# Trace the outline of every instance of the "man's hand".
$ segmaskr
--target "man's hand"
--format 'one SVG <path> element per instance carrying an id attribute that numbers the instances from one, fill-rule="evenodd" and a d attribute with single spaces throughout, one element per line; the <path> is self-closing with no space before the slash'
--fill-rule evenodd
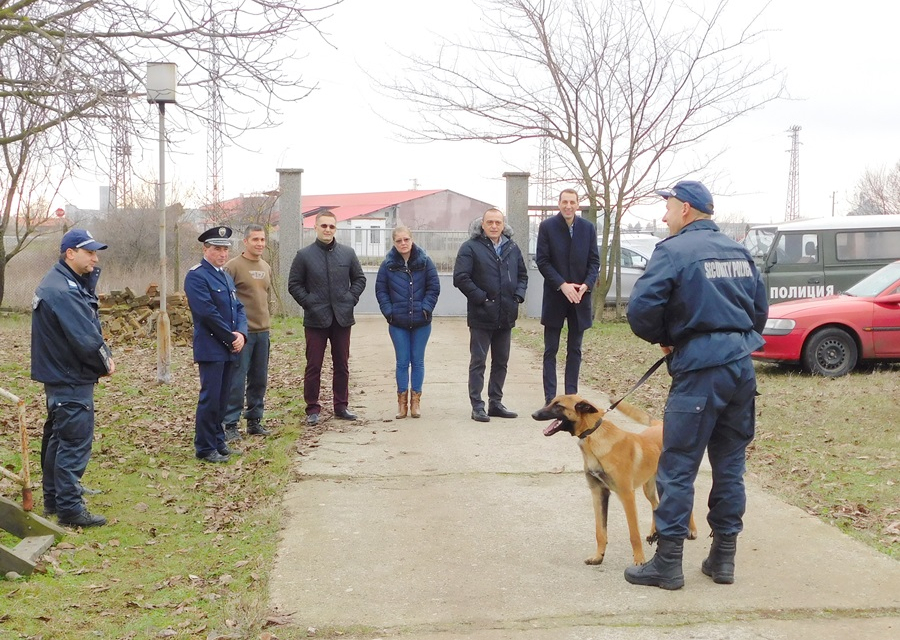
<path id="1" fill-rule="evenodd" d="M 108 367 L 108 371 L 106 375 L 106 376 L 110 376 L 114 373 L 115 369 L 115 363 L 113 359 L 109 358 L 107 362 Z"/>
<path id="2" fill-rule="evenodd" d="M 580 287 L 585 285 L 576 285 L 566 282 L 561 285 L 560 290 L 570 303 L 576 304 L 580 302 L 581 298 Z"/>
<path id="3" fill-rule="evenodd" d="M 232 349 L 234 353 L 239 353 L 242 349 L 245 343 L 245 339 L 242 333 L 236 332 L 232 332 L 235 338 L 232 344 Z"/>
<path id="4" fill-rule="evenodd" d="M 664 355 L 668 355 L 672 353 L 673 351 L 673 347 L 671 346 L 660 345 L 661 350 L 662 350 Z"/>

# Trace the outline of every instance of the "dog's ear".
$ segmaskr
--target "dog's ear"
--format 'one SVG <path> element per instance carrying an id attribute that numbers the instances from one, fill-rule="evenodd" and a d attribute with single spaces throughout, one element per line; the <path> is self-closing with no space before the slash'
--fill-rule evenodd
<path id="1" fill-rule="evenodd" d="M 580 400 L 575 406 L 575 409 L 577 413 L 584 414 L 599 413 L 598 409 L 590 403 L 584 400 Z"/>

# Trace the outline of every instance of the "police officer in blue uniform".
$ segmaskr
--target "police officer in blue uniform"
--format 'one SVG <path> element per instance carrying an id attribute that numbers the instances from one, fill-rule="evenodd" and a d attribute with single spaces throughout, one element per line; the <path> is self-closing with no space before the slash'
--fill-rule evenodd
<path id="1" fill-rule="evenodd" d="M 199 369 L 201 387 L 197 408 L 194 446 L 196 457 L 204 462 L 219 463 L 228 462 L 230 454 L 239 454 L 239 450 L 227 447 L 224 438 L 223 422 L 235 362 L 246 341 L 248 326 L 243 306 L 237 297 L 235 284 L 231 276 L 222 268 L 227 261 L 231 244 L 232 228 L 219 226 L 203 232 L 197 239 L 203 243 L 203 258 L 200 263 L 191 268 L 185 278 L 184 287 L 193 318 L 193 355 Z"/>
<path id="2" fill-rule="evenodd" d="M 744 482 L 745 452 L 754 435 L 756 380 L 750 354 L 765 343 L 761 336 L 769 310 L 763 281 L 748 250 L 722 234 L 711 218 L 714 212 L 712 195 L 700 181 L 681 181 L 671 189 L 655 191 L 666 200 L 665 221 L 671 236 L 660 242 L 633 290 L 626 314 L 634 334 L 651 343 L 658 343 L 669 356 L 668 365 L 672 380 L 665 411 L 663 448 L 656 478 L 660 502 L 654 514 L 658 540 L 657 552 L 650 562 L 626 569 L 625 578 L 629 583 L 675 589 L 683 587 L 682 549 L 694 500 L 694 483 L 705 450 L 712 468 L 712 487 L 708 501 L 708 519 L 713 539 L 708 557 L 702 562 L 701 571 L 719 584 L 733 583 L 736 543 L 746 505 Z"/>
<path id="3" fill-rule="evenodd" d="M 44 515 L 57 514 L 60 525 L 75 527 L 103 526 L 108 522 L 104 516 L 90 513 L 85 507 L 80 482 L 90 458 L 94 433 L 94 388 L 100 377 L 111 375 L 115 370 L 115 365 L 102 334 L 95 289 L 100 274 L 98 252 L 108 246 L 96 241 L 87 230 L 71 229 L 61 240 L 59 261 L 50 269 L 37 288 L 32 301 L 31 378 L 45 384 L 49 433 L 42 451 Z"/>

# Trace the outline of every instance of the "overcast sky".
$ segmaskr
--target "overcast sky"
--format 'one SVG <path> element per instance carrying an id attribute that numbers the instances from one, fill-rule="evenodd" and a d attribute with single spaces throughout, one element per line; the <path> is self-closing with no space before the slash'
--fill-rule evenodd
<path id="1" fill-rule="evenodd" d="M 858 0 L 850 4 L 824 0 L 772 0 L 763 23 L 770 31 L 760 52 L 785 71 L 790 100 L 781 100 L 738 120 L 695 152 L 703 154 L 726 149 L 713 165 L 717 215 L 760 222 L 777 221 L 784 218 L 789 166 L 789 126 L 800 125 L 800 210 L 804 217 L 826 216 L 846 213 L 857 182 L 864 171 L 894 165 L 900 158 L 900 86 L 896 80 L 898 64 L 897 33 L 900 23 L 900 4 L 883 0 Z M 505 205 L 504 171 L 537 171 L 537 146 L 526 142 L 506 147 L 477 143 L 407 144 L 378 114 L 404 119 L 403 107 L 376 94 L 364 70 L 392 75 L 397 60 L 390 48 L 426 54 L 434 50 L 434 31 L 450 36 L 479 28 L 477 0 L 345 0 L 325 26 L 336 49 L 322 45 L 312 36 L 302 44 L 311 52 L 305 60 L 291 61 L 306 80 L 318 82 L 320 89 L 309 98 L 284 108 L 285 124 L 274 131 L 261 132 L 241 139 L 250 151 L 228 146 L 224 152 L 224 197 L 267 190 L 277 185 L 276 167 L 303 168 L 303 192 L 309 194 L 444 188 L 499 205 Z M 193 142 L 186 141 L 168 156 L 167 178 L 205 190 L 205 132 L 200 131 Z M 84 208 L 97 208 L 101 181 L 82 180 L 64 189 L 65 200 Z M 632 220 L 662 216 L 663 207 L 641 207 Z M 143 153 L 144 172 L 156 173 L 155 147 Z"/>

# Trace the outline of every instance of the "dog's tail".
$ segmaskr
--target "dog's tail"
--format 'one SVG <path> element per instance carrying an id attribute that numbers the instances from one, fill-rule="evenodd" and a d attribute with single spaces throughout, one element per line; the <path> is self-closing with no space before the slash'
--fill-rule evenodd
<path id="1" fill-rule="evenodd" d="M 659 420 L 652 418 L 646 411 L 627 402 L 621 402 L 616 408 L 616 410 L 640 424 L 647 426 L 651 426 L 661 424 Z"/>

